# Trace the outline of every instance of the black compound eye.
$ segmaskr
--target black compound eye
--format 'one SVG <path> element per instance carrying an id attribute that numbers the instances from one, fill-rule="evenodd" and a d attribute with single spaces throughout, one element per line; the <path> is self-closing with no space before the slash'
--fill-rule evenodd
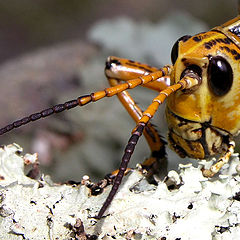
<path id="1" fill-rule="evenodd" d="M 208 84 L 212 92 L 217 96 L 222 96 L 226 94 L 231 88 L 233 81 L 233 72 L 231 66 L 226 59 L 220 56 L 215 57 L 211 56 L 210 55 L 210 60 L 208 68 Z"/>
<path id="2" fill-rule="evenodd" d="M 184 36 L 183 36 L 177 40 L 174 44 L 172 48 L 171 55 L 171 60 L 173 65 L 174 65 L 178 57 L 178 50 L 179 42 L 182 41 L 184 42 L 188 40 L 191 36 L 190 35 L 186 35 Z"/>

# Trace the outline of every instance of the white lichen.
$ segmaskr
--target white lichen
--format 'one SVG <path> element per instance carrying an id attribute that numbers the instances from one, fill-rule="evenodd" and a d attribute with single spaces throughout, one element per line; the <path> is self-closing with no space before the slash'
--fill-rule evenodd
<path id="1" fill-rule="evenodd" d="M 101 220 L 94 219 L 109 191 L 111 186 L 106 187 L 103 193 L 96 196 L 91 196 L 90 189 L 86 186 L 90 181 L 88 177 L 84 177 L 81 185 L 56 184 L 51 181 L 49 177 L 42 175 L 40 180 L 34 180 L 24 175 L 24 160 L 27 156 L 21 156 L 22 149 L 15 144 L 0 148 L 0 173 L 1 177 L 0 188 L 0 239 L 77 239 L 74 224 L 82 220 L 86 234 L 98 236 L 98 239 L 192 239 L 196 240 L 221 239 L 240 239 L 240 178 L 236 170 L 239 166 L 239 160 L 236 153 L 232 158 L 229 167 L 224 169 L 221 175 L 209 180 L 203 177 L 200 168 L 194 168 L 191 164 L 179 166 L 179 173 L 171 170 L 164 182 L 159 181 L 157 186 L 149 184 L 139 170 L 135 170 L 126 177 L 111 205 Z"/>

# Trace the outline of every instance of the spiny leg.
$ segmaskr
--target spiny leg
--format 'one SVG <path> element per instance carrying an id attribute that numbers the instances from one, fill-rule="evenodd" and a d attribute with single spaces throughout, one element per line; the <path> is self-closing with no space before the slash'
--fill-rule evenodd
<path id="1" fill-rule="evenodd" d="M 231 155 L 234 153 L 235 143 L 234 141 L 229 141 L 227 150 L 226 151 L 223 156 L 220 157 L 217 162 L 210 167 L 210 169 L 202 169 L 202 172 L 205 177 L 212 177 L 220 171 L 220 170 L 223 166 L 224 165 L 229 162 Z"/>
<path id="2" fill-rule="evenodd" d="M 107 88 L 101 91 L 98 91 L 85 96 L 81 96 L 76 99 L 65 102 L 66 103 L 56 105 L 52 107 L 30 115 L 14 122 L 0 129 L 0 135 L 4 134 L 12 130 L 12 129 L 17 128 L 30 122 L 35 121 L 39 119 L 44 118 L 55 113 L 57 113 L 79 106 L 83 106 L 88 103 L 97 101 L 105 97 L 110 97 L 115 95 L 127 89 L 131 89 L 141 85 L 153 82 L 162 77 L 169 74 L 170 68 L 169 66 L 164 67 L 158 71 L 145 76 L 143 76 L 133 79 L 129 80 L 124 83 L 120 84 L 116 86 Z"/>
<path id="3" fill-rule="evenodd" d="M 165 165 L 167 165 L 167 160 L 165 154 L 165 142 L 163 141 L 158 133 L 151 123 L 148 123 L 146 127 L 144 128 L 143 133 L 147 141 L 151 151 L 151 156 L 144 161 L 141 165 L 144 170 L 147 170 L 145 175 L 149 177 L 149 180 L 154 180 L 150 178 L 155 173 L 166 169 Z M 120 101 L 128 112 L 130 116 L 134 119 L 137 124 L 143 115 L 142 111 L 139 107 L 134 101 L 127 90 L 117 94 Z M 103 190 L 101 186 L 105 187 L 113 183 L 115 178 L 120 170 L 117 169 L 104 177 L 104 179 L 90 187 L 92 193 L 93 195 L 96 191 L 100 194 Z M 115 86 L 119 84 L 119 80 L 113 79 L 108 78 L 110 86 Z M 126 168 L 124 175 L 128 174 L 131 170 L 131 168 Z M 102 182 L 108 183 L 103 185 Z"/>
<path id="4" fill-rule="evenodd" d="M 147 170 L 148 174 L 148 176 L 151 176 L 155 171 L 155 173 L 160 170 L 158 169 L 163 169 L 163 164 L 167 165 L 166 164 L 166 160 L 165 143 L 162 139 L 158 132 L 153 125 L 149 122 L 145 128 L 144 129 L 143 134 L 150 148 L 151 152 L 151 153 L 150 157 L 145 160 L 141 165 L 142 165 L 143 169 Z M 120 101 L 133 119 L 137 124 L 143 115 L 143 113 L 139 106 L 138 106 L 127 91 L 123 91 L 117 95 Z M 108 81 L 112 83 L 117 80 L 111 79 Z M 116 171 L 113 173 L 115 174 L 118 172 Z M 161 168 L 159 168 L 159 167 L 161 163 Z"/>
<path id="5" fill-rule="evenodd" d="M 128 164 L 133 153 L 136 145 L 139 139 L 142 134 L 145 127 L 156 112 L 160 104 L 162 104 L 167 97 L 172 93 L 180 89 L 189 89 L 194 86 L 195 86 L 199 83 L 197 78 L 185 75 L 179 82 L 171 86 L 160 92 L 158 96 L 154 98 L 152 102 L 147 109 L 143 113 L 143 115 L 135 128 L 133 129 L 132 134 L 125 149 L 119 169 L 118 173 L 115 179 L 114 183 L 110 192 L 108 196 L 95 219 L 99 219 L 101 218 L 113 199 L 120 185 Z"/>

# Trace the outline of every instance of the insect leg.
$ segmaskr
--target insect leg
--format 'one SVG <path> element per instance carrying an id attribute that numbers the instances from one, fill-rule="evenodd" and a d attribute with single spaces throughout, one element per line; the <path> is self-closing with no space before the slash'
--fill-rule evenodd
<path id="1" fill-rule="evenodd" d="M 216 163 L 209 168 L 211 169 L 202 169 L 203 175 L 206 177 L 212 177 L 217 173 L 218 173 L 223 166 L 224 164 L 228 163 L 230 158 L 234 151 L 235 146 L 235 142 L 233 141 L 229 141 L 228 147 L 227 150 L 224 155 L 220 157 Z"/>
<path id="2" fill-rule="evenodd" d="M 141 76 L 148 75 L 157 71 L 159 71 L 159 69 L 155 67 L 150 66 L 146 64 L 141 63 L 127 59 L 119 58 L 111 56 L 109 56 L 106 62 L 105 73 L 108 79 L 112 78 L 121 81 L 126 81 L 128 80 L 137 78 Z M 143 84 L 143 86 L 159 92 L 167 88 L 170 84 L 170 79 L 169 74 L 165 74 L 164 76 L 159 78 L 154 81 L 149 83 Z"/>
<path id="3" fill-rule="evenodd" d="M 175 92 L 180 89 L 189 89 L 199 84 L 199 80 L 197 77 L 192 75 L 188 77 L 187 73 L 179 82 L 173 85 L 168 87 L 159 93 L 159 95 L 153 99 L 152 103 L 149 106 L 143 113 L 143 115 L 136 126 L 133 130 L 131 136 L 125 149 L 119 169 L 113 185 L 111 190 L 108 196 L 100 210 L 98 214 L 95 218 L 100 219 L 101 218 L 113 199 L 120 185 L 125 172 L 136 145 L 138 141 L 149 121 L 155 114 L 158 108 L 171 93 Z"/>
<path id="4" fill-rule="evenodd" d="M 129 79 L 138 77 L 143 75 L 147 75 L 152 72 L 157 71 L 157 68 L 151 67 L 145 64 L 126 59 L 123 59 L 115 57 L 109 57 L 106 63 L 106 67 L 105 72 L 109 82 L 110 86 L 115 86 L 119 84 L 123 81 L 127 81 Z M 150 157 L 146 159 L 142 165 L 144 169 L 148 170 L 149 175 L 151 175 L 155 169 L 159 170 L 159 160 L 166 162 L 165 153 L 165 143 L 160 136 L 152 124 L 149 122 L 143 132 L 152 153 Z M 118 98 L 135 122 L 138 123 L 142 116 L 142 111 L 138 105 L 134 101 L 130 95 L 126 90 L 122 92 L 117 94 Z M 159 80 L 154 82 L 148 83 L 148 86 L 142 85 L 154 90 L 160 91 L 166 88 L 170 81 L 170 76 L 166 76 Z M 116 175 L 118 171 L 114 171 L 111 175 Z M 154 84 L 156 85 L 149 85 Z"/>
<path id="5" fill-rule="evenodd" d="M 158 132 L 153 125 L 149 122 L 145 128 L 144 129 L 143 134 L 148 144 L 151 151 L 151 153 L 150 157 L 145 160 L 142 164 L 142 167 L 148 171 L 149 171 L 148 175 L 152 175 L 154 171 L 159 170 L 158 166 L 160 163 L 160 159 L 163 165 L 162 161 L 166 162 L 165 151 L 165 142 L 161 137 Z M 123 91 L 117 95 L 120 101 L 133 119 L 137 124 L 143 115 L 143 111 L 141 109 L 135 102 L 127 91 Z M 116 83 L 116 80 L 112 79 L 109 79 L 110 84 Z"/>

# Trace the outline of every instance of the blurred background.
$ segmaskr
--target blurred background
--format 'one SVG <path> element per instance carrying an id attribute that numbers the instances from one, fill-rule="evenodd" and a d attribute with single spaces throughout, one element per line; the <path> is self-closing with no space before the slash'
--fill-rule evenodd
<path id="1" fill-rule="evenodd" d="M 238 6 L 236 0 L 189 1 L 167 0 L 123 0 L 119 1 L 107 0 L 75 0 L 69 1 L 57 0 L 47 1 L 11 0 L 9 1 L 0 1 L 0 77 L 1 81 L 0 96 L 0 125 L 4 126 L 12 121 L 56 104 L 102 89 L 108 85 L 104 75 L 104 66 L 107 56 L 112 55 L 137 60 L 160 67 L 170 62 L 171 47 L 178 38 L 184 35 L 197 33 L 221 24 L 237 15 Z M 56 115 L 28 125 L 0 137 L 0 144 L 18 143 L 24 148 L 24 152 L 38 152 L 43 174 L 50 174 L 55 181 L 80 180 L 83 175 L 87 174 L 93 179 L 98 179 L 118 167 L 124 148 L 134 124 L 116 98 L 112 98 Z M 145 89 L 139 89 L 132 92 L 143 109 L 149 104 L 156 93 Z M 132 168 L 138 162 L 142 161 L 150 154 L 144 139 L 142 139 L 133 157 Z M 158 127 L 160 134 L 166 138 L 166 128 L 163 107 L 154 122 Z M 175 162 L 180 160 L 168 149 L 169 161 L 169 169 L 173 169 Z"/>
<path id="2" fill-rule="evenodd" d="M 224 22 L 237 14 L 237 0 L 231 0 L 227 1 L 221 0 L 204 1 L 152 0 L 147 1 L 141 0 L 136 1 L 130 0 L 115 1 L 113 0 L 72 0 L 70 3 L 63 0 L 54 0 L 50 1 L 44 0 L 37 0 L 33 2 L 28 0 L 16 1 L 18 0 L 0 1 L 0 29 L 1 33 L 0 40 L 0 48 L 1 52 L 0 59 L 1 62 L 43 46 L 48 46 L 65 41 L 80 39 L 84 40 L 90 27 L 100 19 L 113 19 L 118 16 L 127 16 L 137 21 L 149 20 L 153 23 L 162 19 L 169 15 L 173 11 L 183 11 L 205 22 L 210 28 Z"/>

